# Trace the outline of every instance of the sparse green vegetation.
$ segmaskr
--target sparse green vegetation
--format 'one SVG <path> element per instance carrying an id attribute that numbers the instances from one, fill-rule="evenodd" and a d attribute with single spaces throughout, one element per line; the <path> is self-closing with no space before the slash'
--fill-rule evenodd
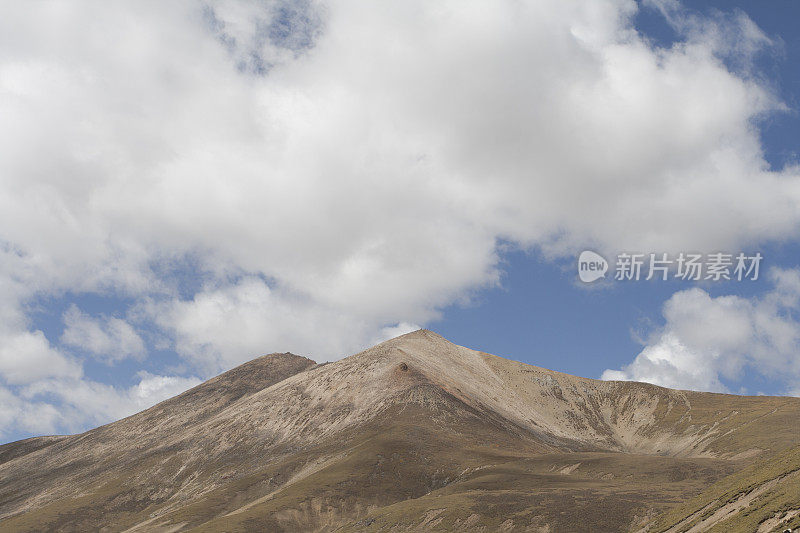
<path id="1" fill-rule="evenodd" d="M 757 531 L 762 524 L 769 519 L 791 511 L 800 510 L 800 446 L 796 446 L 758 462 L 717 482 L 686 504 L 676 507 L 658 518 L 653 524 L 649 531 L 656 532 L 666 531 L 678 524 L 682 524 L 678 531 L 685 531 L 711 517 L 721 509 L 748 495 L 756 494 L 751 503 L 737 512 L 711 526 L 707 531 L 723 533 L 748 533 Z M 800 527 L 800 515 L 776 525 L 773 530 Z"/>

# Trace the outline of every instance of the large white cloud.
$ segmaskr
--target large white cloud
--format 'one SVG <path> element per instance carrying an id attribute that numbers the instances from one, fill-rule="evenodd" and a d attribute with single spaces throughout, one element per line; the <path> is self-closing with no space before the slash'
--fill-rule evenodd
<path id="1" fill-rule="evenodd" d="M 0 25 L 0 292 L 9 286 L 5 312 L 18 316 L 14 332 L 0 338 L 7 350 L 20 332 L 35 335 L 24 315 L 24 303 L 39 295 L 91 292 L 122 294 L 133 300 L 139 328 L 160 328 L 170 344 L 205 376 L 263 351 L 294 350 L 322 360 L 362 347 L 396 324 L 429 322 L 442 307 L 498 282 L 498 241 L 539 247 L 556 257 L 588 244 L 598 249 L 655 251 L 731 249 L 795 235 L 800 217 L 798 168 L 768 170 L 759 144 L 758 119 L 783 106 L 747 67 L 754 50 L 770 43 L 746 17 L 707 19 L 690 16 L 670 2 L 657 3 L 685 39 L 667 50 L 654 47 L 631 26 L 638 5 L 631 0 L 509 2 L 403 2 L 371 4 L 333 1 L 323 3 L 155 2 L 116 4 L 42 2 L 6 6 Z M 195 295 L 180 294 L 173 275 L 188 263 L 204 281 Z M 106 351 L 108 338 L 71 328 L 64 340 Z M 18 364 L 34 366 L 34 359 L 21 357 Z"/>
<path id="2" fill-rule="evenodd" d="M 764 295 L 748 299 L 738 296 L 711 297 L 705 290 L 695 288 L 675 293 L 663 306 L 664 326 L 653 332 L 645 347 L 630 364 L 619 370 L 605 370 L 602 379 L 646 381 L 668 387 L 723 392 L 729 389 L 723 382 L 738 383 L 746 372 L 782 382 L 786 393 L 797 394 L 797 382 L 800 378 L 800 363 L 796 356 L 800 348 L 800 322 L 797 317 L 800 310 L 800 270 L 772 269 L 769 275 L 775 287 Z"/>
<path id="3" fill-rule="evenodd" d="M 419 325 L 404 322 L 375 332 L 372 325 L 355 316 L 343 314 L 335 309 L 324 309 L 307 299 L 276 293 L 262 279 L 250 277 L 231 285 L 199 292 L 190 300 L 169 302 L 148 307 L 145 312 L 174 339 L 177 351 L 197 367 L 211 372 L 236 365 L 263 353 L 266 347 L 292 346 L 299 354 L 315 353 L 344 355 L 360 350 L 362 339 L 367 338 L 370 345 L 419 329 Z M 350 336 L 341 336 L 341 330 L 349 330 Z"/>
<path id="4" fill-rule="evenodd" d="M 147 311 L 174 340 L 177 351 L 196 366 L 208 372 L 233 366 L 262 354 L 272 346 L 273 350 L 290 345 L 299 353 L 334 353 L 345 354 L 359 346 L 335 344 L 341 342 L 341 329 L 366 327 L 351 316 L 338 315 L 334 312 L 321 309 L 314 303 L 277 294 L 260 278 L 244 278 L 237 283 L 219 288 L 201 291 L 190 300 L 168 302 L 150 307 Z"/>

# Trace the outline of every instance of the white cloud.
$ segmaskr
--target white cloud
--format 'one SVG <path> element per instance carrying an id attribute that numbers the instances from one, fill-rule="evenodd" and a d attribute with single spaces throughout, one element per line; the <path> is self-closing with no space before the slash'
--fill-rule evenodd
<path id="1" fill-rule="evenodd" d="M 631 26 L 638 4 L 631 0 L 508 2 L 398 2 L 391 4 L 358 4 L 334 0 L 326 3 L 258 4 L 227 2 L 206 6 L 193 2 L 109 4 L 86 3 L 9 5 L 0 21 L 0 288 L 14 295 L 5 304 L 19 314 L 24 302 L 41 295 L 115 292 L 130 298 L 136 307 L 163 310 L 155 319 L 179 352 L 203 374 L 270 350 L 294 349 L 322 359 L 362 348 L 389 324 L 430 322 L 442 308 L 479 288 L 499 283 L 497 242 L 542 247 L 549 255 L 568 254 L 578 249 L 663 251 L 736 249 L 768 240 L 794 238 L 800 219 L 800 171 L 796 168 L 768 171 L 759 145 L 758 119 L 783 107 L 758 77 L 729 71 L 720 57 L 747 57 L 767 42 L 746 18 L 693 25 L 684 42 L 666 50 L 654 48 Z M 69 329 L 65 339 L 93 352 L 123 354 L 106 348 L 123 338 L 108 322 Z M 179 297 L 167 268 L 190 258 L 207 282 L 197 295 Z M 733 29 L 747 28 L 739 40 L 720 39 Z"/>
<path id="2" fill-rule="evenodd" d="M 73 304 L 65 313 L 63 318 L 66 327 L 61 338 L 61 342 L 67 345 L 79 348 L 94 355 L 99 359 L 109 362 L 115 362 L 130 357 L 140 359 L 144 356 L 146 351 L 144 342 L 131 325 L 124 320 L 113 317 L 103 317 L 97 320 L 82 312 Z"/>
<path id="3" fill-rule="evenodd" d="M 64 419 L 63 415 L 57 407 L 51 404 L 38 402 L 28 402 L 21 399 L 10 390 L 0 386 L 0 438 L 8 432 L 16 429 L 39 435 L 54 433 L 58 423 Z"/>
<path id="4" fill-rule="evenodd" d="M 430 4 L 410 2 L 371 8 L 332 1 L 321 13 L 321 31 L 310 50 L 292 54 L 255 32 L 253 8 L 227 3 L 214 14 L 214 26 L 194 4 L 174 3 L 166 11 L 142 5 L 103 7 L 104 26 L 88 24 L 82 5 L 55 13 L 47 3 L 4 16 L 2 70 L 5 122 L 3 173 L 2 238 L 21 248 L 43 282 L 89 290 L 114 284 L 138 293 L 157 282 L 147 267 L 153 259 L 196 252 L 207 266 L 260 273 L 320 304 L 393 323 L 404 320 L 421 321 L 469 288 L 496 281 L 495 240 L 500 237 L 562 251 L 590 242 L 631 249 L 716 248 L 791 234 L 799 220 L 797 172 L 766 173 L 752 120 L 777 105 L 766 88 L 730 73 L 713 55 L 720 46 L 697 39 L 669 50 L 653 50 L 630 28 L 635 3 L 607 0 L 588 10 L 580 3 L 554 1 L 528 6 L 511 3 Z M 274 64 L 264 78 L 237 68 L 239 51 L 231 52 L 219 32 Z M 113 33 L 115 47 L 94 46 Z M 274 9 L 258 15 L 268 21 Z"/>
<path id="5" fill-rule="evenodd" d="M 9 390 L 3 387 L 0 387 L 0 428 L 6 428 L 10 427 L 18 415 L 20 408 L 20 400 Z"/>
<path id="6" fill-rule="evenodd" d="M 211 374 L 228 369 L 261 354 L 266 350 L 279 352 L 288 351 L 324 360 L 331 357 L 340 357 L 358 350 L 362 341 L 374 327 L 360 321 L 358 317 L 326 309 L 321 309 L 319 305 L 299 297 L 273 290 L 261 278 L 247 277 L 234 283 L 201 291 L 190 300 L 150 305 L 145 312 L 175 339 L 175 350 L 207 374 Z"/>
<path id="7" fill-rule="evenodd" d="M 769 275 L 775 287 L 763 296 L 749 299 L 737 296 L 712 297 L 705 291 L 698 288 L 677 292 L 663 306 L 664 326 L 653 333 L 648 343 L 632 362 L 620 370 L 605 370 L 601 379 L 644 381 L 673 388 L 726 392 L 725 380 L 734 383 L 741 379 L 744 371 L 783 382 L 789 395 L 797 392 L 796 382 L 800 379 L 800 363 L 796 356 L 800 347 L 800 323 L 796 318 L 800 308 L 800 270 L 772 269 Z"/>
<path id="8" fill-rule="evenodd" d="M 163 376 L 140 372 L 137 383 L 127 388 L 119 388 L 89 380 L 64 378 L 40 380 L 25 386 L 16 392 L 0 387 L 0 432 L 0 436 L 13 431 L 25 431 L 37 434 L 47 434 L 79 431 L 128 416 L 178 394 L 200 383 L 200 379 L 193 377 Z"/>
<path id="9" fill-rule="evenodd" d="M 354 353 L 363 348 L 418 329 L 420 325 L 404 322 L 382 328 L 380 321 L 342 312 L 336 309 L 326 309 L 304 297 L 270 288 L 264 280 L 254 277 L 245 277 L 235 282 L 199 292 L 190 300 L 169 302 L 147 306 L 144 312 L 174 339 L 176 351 L 208 375 L 228 369 L 263 353 L 265 349 L 275 352 L 289 351 L 323 361 L 339 358 Z"/>
<path id="10" fill-rule="evenodd" d="M 128 394 L 133 401 L 134 406 L 136 410 L 144 409 L 164 400 L 172 397 L 199 384 L 202 381 L 193 377 L 188 378 L 173 376 L 167 376 L 153 375 L 142 371 L 139 375 L 140 379 L 139 383 L 128 391 Z"/>
<path id="11" fill-rule="evenodd" d="M 52 347 L 42 332 L 37 330 L 33 332 L 21 331 L 14 332 L 6 331 L 0 344 L 0 374 L 8 384 L 23 384 L 50 377 L 80 377 L 82 373 L 80 365 Z"/>
<path id="12" fill-rule="evenodd" d="M 396 337 L 419 330 L 422 326 L 415 324 L 406 322 L 402 322 L 392 326 L 388 326 L 381 329 L 378 335 L 371 340 L 370 345 L 375 345 Z"/>
<path id="13" fill-rule="evenodd" d="M 679 0 L 644 0 L 644 4 L 658 10 L 675 30 L 687 40 L 694 43 L 702 43 L 711 47 L 717 54 L 735 62 L 737 68 L 751 70 L 754 58 L 765 50 L 777 46 L 743 11 L 736 9 L 729 13 L 713 9 L 709 14 L 704 15 L 684 9 Z"/>

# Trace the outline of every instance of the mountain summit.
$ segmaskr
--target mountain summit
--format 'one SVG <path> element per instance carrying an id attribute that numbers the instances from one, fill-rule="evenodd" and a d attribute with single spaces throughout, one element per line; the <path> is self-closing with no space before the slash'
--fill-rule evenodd
<path id="1" fill-rule="evenodd" d="M 288 353 L 262 356 L 136 415 L 79 435 L 36 438 L 0 446 L 0 528 L 4 531 L 424 531 L 702 531 L 735 524 L 741 515 L 775 528 L 791 523 L 791 499 L 776 488 L 798 482 L 792 468 L 800 459 L 791 447 L 800 444 L 800 399 L 739 396 L 671 390 L 644 383 L 597 381 L 546 370 L 455 345 L 431 331 L 418 330 L 333 363 L 322 364 Z M 763 487 L 767 487 L 738 508 L 725 507 L 730 501 Z M 752 503 L 771 497 L 757 516 Z"/>

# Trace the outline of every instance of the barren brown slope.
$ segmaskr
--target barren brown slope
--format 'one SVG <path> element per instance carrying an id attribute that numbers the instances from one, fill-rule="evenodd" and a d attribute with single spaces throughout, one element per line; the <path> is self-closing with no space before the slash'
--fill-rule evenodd
<path id="1" fill-rule="evenodd" d="M 67 436 L 43 436 L 41 437 L 34 437 L 10 443 L 4 445 L 0 445 L 0 464 L 4 463 L 16 458 L 41 449 L 67 438 Z"/>
<path id="2" fill-rule="evenodd" d="M 0 524 L 9 531 L 90 530 L 105 526 L 108 531 L 201 530 L 215 531 L 284 530 L 458 529 L 551 527 L 564 532 L 581 523 L 602 531 L 620 531 L 646 523 L 650 515 L 682 502 L 737 467 L 797 442 L 800 401 L 790 398 L 751 398 L 670 390 L 640 383 L 602 382 L 565 375 L 456 346 L 430 331 L 419 331 L 387 342 L 337 362 L 319 366 L 295 356 L 271 356 L 248 364 L 134 417 L 58 442 L 0 464 Z M 246 382 L 263 370 L 266 378 Z"/>
<path id="3" fill-rule="evenodd" d="M 310 359 L 287 353 L 268 355 L 255 359 L 140 413 L 76 436 L 64 437 L 44 437 L 13 443 L 0 447 L 0 457 L 7 456 L 11 459 L 0 465 L 0 517 L 33 508 L 45 502 L 72 494 L 79 488 L 90 487 L 105 474 L 127 466 L 162 460 L 166 457 L 173 457 L 181 442 L 201 440 L 199 436 L 192 436 L 195 425 L 234 402 L 285 379 L 314 365 Z M 202 461 L 202 456 L 188 457 L 185 466 Z M 157 486 L 160 480 L 153 480 L 152 486 Z"/>

